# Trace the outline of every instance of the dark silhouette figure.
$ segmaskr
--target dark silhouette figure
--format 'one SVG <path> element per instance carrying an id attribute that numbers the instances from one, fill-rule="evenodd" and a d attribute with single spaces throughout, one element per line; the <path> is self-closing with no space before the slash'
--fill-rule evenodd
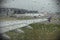
<path id="1" fill-rule="evenodd" d="M 51 22 L 51 17 L 52 19 L 51 15 L 48 19 L 49 22 Z"/>

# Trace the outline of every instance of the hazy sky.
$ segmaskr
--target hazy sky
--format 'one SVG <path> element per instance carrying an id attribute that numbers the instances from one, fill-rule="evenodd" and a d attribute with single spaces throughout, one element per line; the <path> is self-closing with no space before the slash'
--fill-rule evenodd
<path id="1" fill-rule="evenodd" d="M 59 6 L 55 3 L 59 2 L 55 0 L 6 0 L 8 1 L 4 1 L 3 5 L 0 5 L 4 7 L 14 8 L 18 8 L 23 9 L 21 8 L 25 9 L 34 10 L 38 10 L 39 12 L 43 11 L 52 12 L 57 12 L 59 10 Z"/>

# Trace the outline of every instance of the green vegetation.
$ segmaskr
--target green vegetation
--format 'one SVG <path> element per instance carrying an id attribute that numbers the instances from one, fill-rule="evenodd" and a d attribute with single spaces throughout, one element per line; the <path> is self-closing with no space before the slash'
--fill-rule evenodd
<path id="1" fill-rule="evenodd" d="M 58 20 L 60 21 L 60 17 Z"/>
<path id="2" fill-rule="evenodd" d="M 25 19 L 26 20 L 30 18 L 20 18 L 8 17 L 0 17 L 0 21 L 5 21 L 16 20 L 24 20 Z"/>
<path id="3" fill-rule="evenodd" d="M 33 29 L 21 28 L 24 32 L 25 33 L 15 33 L 14 30 L 6 33 L 7 34 L 12 38 L 9 40 L 60 40 L 59 37 L 60 39 L 60 25 L 58 24 L 53 24 L 55 23 L 51 24 L 50 23 L 48 24 L 37 23 L 35 24 L 31 24 L 29 25 L 33 27 Z M 8 20 L 18 20 L 31 19 L 35 19 L 33 18 L 27 18 L 25 17 L 21 18 L 17 18 L 7 17 L 3 17 L 5 18 L 0 18 L 0 20 L 8 21 L 6 20 L 10 21 Z M 54 18 L 53 20 L 58 20 Z M 59 20 L 60 20 L 60 19 L 59 18 Z"/>
<path id="4" fill-rule="evenodd" d="M 5 21 L 16 20 L 22 20 L 26 19 L 27 21 L 27 19 L 31 19 L 33 18 L 23 17 L 19 18 L 11 17 L 0 17 L 0 22 L 1 20 Z"/>
<path id="5" fill-rule="evenodd" d="M 13 31 L 11 31 L 7 33 L 11 38 L 11 40 L 58 40 L 59 38 L 57 37 L 60 37 L 60 25 L 58 24 L 45 24 L 38 23 L 34 24 L 29 24 L 34 28 L 32 29 L 20 28 L 26 33 L 22 33 L 18 34 L 20 33 L 16 33 Z"/>
<path id="6" fill-rule="evenodd" d="M 0 21 L 5 21 L 16 20 L 16 18 L 10 17 L 0 17 Z"/>
<path id="7" fill-rule="evenodd" d="M 14 17 L 0 17 L 0 21 L 5 21 L 16 20 L 24 20 L 33 19 L 37 19 L 39 18 L 29 17 L 22 17 L 18 18 Z"/>

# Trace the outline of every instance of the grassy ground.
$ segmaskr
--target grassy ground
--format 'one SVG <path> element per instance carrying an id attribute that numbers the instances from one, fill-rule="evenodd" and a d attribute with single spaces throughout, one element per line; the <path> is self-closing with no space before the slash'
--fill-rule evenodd
<path id="1" fill-rule="evenodd" d="M 22 33 L 18 34 L 20 33 L 16 33 L 13 31 L 11 31 L 7 33 L 11 38 L 11 40 L 60 40 L 59 37 L 60 39 L 60 33 L 59 35 L 60 31 L 60 25 L 58 24 L 47 24 L 35 23 L 37 24 L 32 24 L 30 25 L 34 28 L 32 29 L 20 28 L 26 33 Z"/>
<path id="2" fill-rule="evenodd" d="M 15 20 L 23 20 L 34 19 L 39 19 L 37 18 L 26 17 L 22 17 L 18 18 L 12 17 L 0 17 L 0 21 L 4 21 Z"/>
<path id="3" fill-rule="evenodd" d="M 7 21 L 12 20 L 16 20 L 16 18 L 10 17 L 0 17 L 0 21 Z"/>
<path id="4" fill-rule="evenodd" d="M 60 40 L 60 25 L 58 24 L 54 24 L 55 22 L 54 20 L 58 20 L 57 19 L 53 19 L 53 23 L 52 25 L 52 23 L 50 24 L 44 24 L 42 23 L 30 24 L 33 28 L 34 29 L 21 28 L 24 32 L 25 33 L 16 33 L 13 31 L 8 32 L 5 34 L 7 34 L 12 38 L 9 40 Z M 0 20 L 5 20 L 3 21 L 7 20 L 5 21 L 10 20 L 20 20 L 27 19 L 27 18 L 10 18 L 12 17 L 8 18 L 10 17 L 6 17 L 4 18 L 0 18 Z M 31 18 L 28 18 L 28 20 L 29 19 Z M 60 20 L 60 19 L 59 18 L 59 20 Z"/>

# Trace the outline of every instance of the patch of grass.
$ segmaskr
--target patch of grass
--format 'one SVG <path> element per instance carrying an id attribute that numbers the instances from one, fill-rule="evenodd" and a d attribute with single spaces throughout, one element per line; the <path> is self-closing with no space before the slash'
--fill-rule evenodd
<path id="1" fill-rule="evenodd" d="M 24 30 L 25 33 L 16 33 L 13 31 L 7 33 L 11 38 L 11 40 L 57 40 L 58 38 L 56 37 L 60 37 L 57 35 L 60 35 L 59 32 L 60 34 L 60 25 L 56 24 L 45 24 L 38 23 L 34 24 L 29 24 L 34 28 L 32 29 L 20 28 L 23 30 Z"/>
<path id="2" fill-rule="evenodd" d="M 7 21 L 12 20 L 16 20 L 16 18 L 10 17 L 0 17 L 0 21 Z"/>
<path id="3" fill-rule="evenodd" d="M 57 19 L 60 21 L 60 18 Z"/>
<path id="4" fill-rule="evenodd" d="M 29 17 L 31 18 L 27 17 L 22 17 L 18 18 L 14 17 L 0 17 L 0 21 L 5 21 L 16 20 L 23 20 L 34 19 L 39 19 L 37 18 L 33 18 Z"/>

